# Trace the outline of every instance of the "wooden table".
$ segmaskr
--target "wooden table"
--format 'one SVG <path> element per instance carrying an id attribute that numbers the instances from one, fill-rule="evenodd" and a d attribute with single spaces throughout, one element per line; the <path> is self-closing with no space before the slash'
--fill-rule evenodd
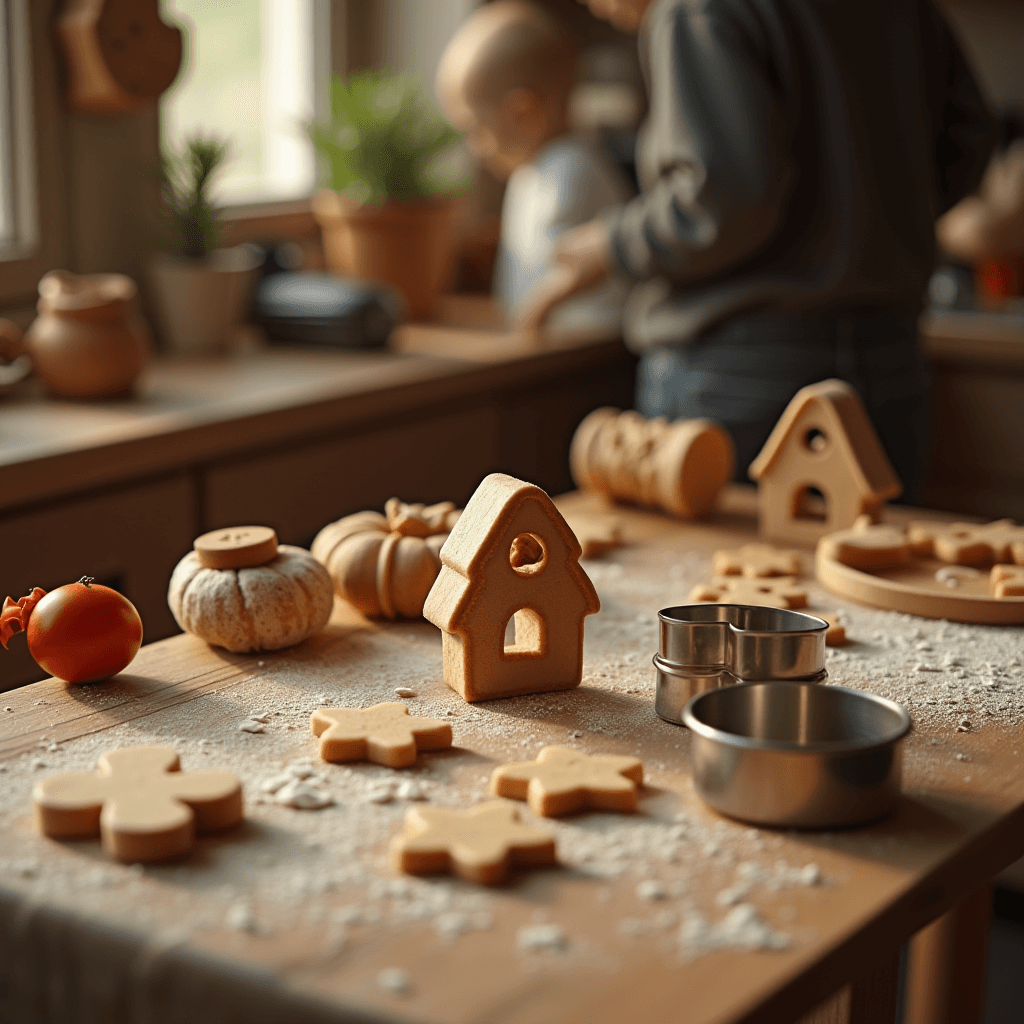
<path id="1" fill-rule="evenodd" d="M 584 684 L 567 693 L 466 705 L 442 683 L 439 636 L 427 623 L 370 624 L 341 605 L 324 635 L 288 652 L 233 657 L 183 635 L 146 646 L 127 672 L 106 684 L 73 688 L 47 680 L 4 695 L 0 739 L 0 1020 L 399 1021 L 468 1024 L 731 1022 L 843 1021 L 892 1022 L 898 950 L 911 935 L 955 906 L 963 919 L 985 902 L 972 896 L 1024 851 L 1024 784 L 1019 663 L 1001 675 L 1003 697 L 964 711 L 977 670 L 1019 645 L 1020 630 L 957 626 L 865 609 L 846 609 L 854 645 L 828 660 L 832 680 L 884 692 L 908 690 L 915 727 L 905 746 L 904 800 L 892 818 L 869 827 L 831 834 L 760 831 L 718 817 L 701 804 L 689 786 L 686 731 L 658 720 L 651 708 L 657 608 L 680 601 L 708 571 L 712 551 L 753 536 L 752 493 L 735 487 L 713 521 L 688 525 L 638 511 L 618 511 L 629 544 L 588 568 L 603 601 L 602 612 L 588 620 Z M 389 870 L 385 850 L 410 801 L 374 802 L 387 779 L 412 778 L 433 803 L 466 806 L 481 798 L 494 765 L 532 757 L 547 742 L 644 757 L 648 780 L 637 816 L 589 814 L 539 825 L 555 832 L 563 867 L 516 876 L 507 886 L 485 891 L 448 879 L 405 879 Z M 88 769 L 105 748 L 148 741 L 175 745 L 186 767 L 232 766 L 247 787 L 247 822 L 231 836 L 206 838 L 183 863 L 135 869 L 107 862 L 93 841 L 55 843 L 36 836 L 30 819 L 30 784 L 51 771 Z M 316 706 L 394 699 L 395 686 L 413 687 L 412 713 L 450 716 L 457 749 L 424 757 L 405 775 L 371 765 L 323 766 L 336 806 L 312 813 L 261 801 L 259 784 L 290 759 L 316 754 L 307 719 Z M 919 948 L 911 1021 L 941 1024 L 930 998 L 978 1000 L 976 990 L 919 968 L 966 962 L 942 923 Z M 748 904 L 786 949 L 720 949 L 691 955 L 717 925 L 736 902 Z M 948 698 L 929 704 L 943 677 L 910 669 L 911 659 L 938 658 L 944 646 L 960 655 L 965 679 L 947 674 Z M 605 514 L 596 498 L 574 494 L 559 500 L 568 516 Z M 264 735 L 241 732 L 238 724 L 256 710 L 272 712 Z M 406 972 L 408 991 L 390 992 L 378 979 L 387 967 Z M 811 585 L 812 608 L 844 606 Z M 969 732 L 956 731 L 960 713 L 972 718 Z M 956 1024 L 976 1018 L 969 1005 Z"/>

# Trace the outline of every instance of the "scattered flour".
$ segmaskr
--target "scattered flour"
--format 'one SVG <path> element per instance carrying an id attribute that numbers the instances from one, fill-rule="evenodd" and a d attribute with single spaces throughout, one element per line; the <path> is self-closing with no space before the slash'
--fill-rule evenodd
<path id="1" fill-rule="evenodd" d="M 406 995 L 412 992 L 412 984 L 410 975 L 406 970 L 396 967 L 390 967 L 381 970 L 377 975 L 377 984 L 383 990 L 393 995 Z"/>
<path id="2" fill-rule="evenodd" d="M 530 952 L 545 951 L 562 951 L 568 948 L 568 940 L 564 932 L 558 925 L 545 923 L 521 927 L 516 933 L 516 945 L 521 950 Z"/>
<path id="3" fill-rule="evenodd" d="M 774 930 L 760 917 L 752 904 L 742 903 L 732 908 L 719 922 L 709 923 L 699 911 L 689 912 L 680 927 L 678 935 L 681 952 L 689 957 L 723 949 L 740 949 L 749 951 L 786 949 L 790 944 L 789 936 Z"/>

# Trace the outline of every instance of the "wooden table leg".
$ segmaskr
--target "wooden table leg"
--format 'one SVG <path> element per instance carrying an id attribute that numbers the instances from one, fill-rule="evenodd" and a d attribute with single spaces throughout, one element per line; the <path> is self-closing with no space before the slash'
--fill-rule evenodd
<path id="1" fill-rule="evenodd" d="M 982 1020 L 992 893 L 992 886 L 986 884 L 916 935 L 911 941 L 906 1024 L 979 1024 Z"/>
<path id="2" fill-rule="evenodd" d="M 898 996 L 900 957 L 898 951 L 873 971 L 851 984 L 849 1011 L 849 1024 L 895 1024 L 898 1007 Z"/>
<path id="3" fill-rule="evenodd" d="M 851 984 L 801 1019 L 798 1024 L 895 1024 L 897 1013 L 900 956 L 898 952 L 874 970 Z"/>

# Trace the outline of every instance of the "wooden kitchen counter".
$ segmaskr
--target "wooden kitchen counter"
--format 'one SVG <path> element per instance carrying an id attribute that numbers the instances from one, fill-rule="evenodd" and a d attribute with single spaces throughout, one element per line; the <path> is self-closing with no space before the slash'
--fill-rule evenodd
<path id="1" fill-rule="evenodd" d="M 229 656 L 185 635 L 148 645 L 124 674 L 106 683 L 74 688 L 50 679 L 4 695 L 0 721 L 0 1017 L 26 1024 L 57 1019 L 125 1021 L 380 1021 L 428 1024 L 790 1023 L 839 992 L 815 1021 L 891 1022 L 897 950 L 917 930 L 977 891 L 1024 851 L 1024 688 L 1020 629 L 956 625 L 847 605 L 810 584 L 811 608 L 844 610 L 852 645 L 829 653 L 830 680 L 891 696 L 907 705 L 916 725 L 905 744 L 904 799 L 891 818 L 868 827 L 830 833 L 757 830 L 719 817 L 699 803 L 688 778 L 688 733 L 654 716 L 651 658 L 657 647 L 656 609 L 680 602 L 710 571 L 712 551 L 753 537 L 752 492 L 732 487 L 719 513 L 705 524 L 687 524 L 639 511 L 616 510 L 628 544 L 602 560 L 584 563 L 601 597 L 602 611 L 587 621 L 583 686 L 570 692 L 467 705 L 441 681 L 440 635 L 426 623 L 373 624 L 339 603 L 326 633 L 289 651 L 256 656 Z M 487 777 L 498 763 L 530 759 L 547 743 L 643 757 L 647 778 L 637 815 L 585 814 L 557 821 L 525 819 L 554 833 L 563 867 L 522 874 L 492 891 L 449 879 L 406 879 L 389 868 L 385 851 L 410 803 L 398 789 L 389 802 L 377 802 L 382 785 L 411 778 L 431 803 L 465 807 L 484 797 Z M 247 823 L 228 836 L 205 838 L 182 863 L 140 868 L 111 864 L 93 841 L 52 842 L 34 833 L 30 786 L 51 772 L 90 769 L 105 748 L 140 743 L 170 743 L 189 767 L 230 767 L 244 779 Z M 294 810 L 264 796 L 259 785 L 293 758 L 316 756 L 308 715 L 319 706 L 394 700 L 397 686 L 414 689 L 410 712 L 451 718 L 456 745 L 401 773 L 371 765 L 321 766 L 335 805 L 320 811 Z M 568 516 L 607 514 L 597 498 L 571 494 L 558 502 Z M 260 736 L 238 730 L 240 722 L 261 711 L 270 715 Z M 406 991 L 381 985 L 381 970 L 404 971 Z M 737 905 L 751 928 L 735 929 Z"/>

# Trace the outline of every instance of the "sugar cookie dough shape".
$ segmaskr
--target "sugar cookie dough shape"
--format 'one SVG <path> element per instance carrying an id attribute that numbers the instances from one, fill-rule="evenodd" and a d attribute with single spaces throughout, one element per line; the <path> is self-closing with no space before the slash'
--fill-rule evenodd
<path id="1" fill-rule="evenodd" d="M 777 577 L 798 577 L 802 575 L 801 553 L 797 550 L 780 548 L 767 544 L 748 544 L 734 550 L 719 550 L 714 553 L 714 573 L 719 576 L 742 576 L 752 578 Z"/>
<path id="2" fill-rule="evenodd" d="M 237 825 L 242 819 L 242 788 L 237 776 L 225 771 L 182 772 L 176 751 L 166 747 L 134 747 L 111 750 L 101 755 L 96 771 L 55 775 L 38 782 L 33 791 L 36 824 L 40 831 L 51 838 L 63 839 L 99 836 L 108 855 L 125 862 L 152 862 L 182 856 L 192 848 L 196 833 L 217 831 Z"/>
<path id="3" fill-rule="evenodd" d="M 367 708 L 323 708 L 312 713 L 311 720 L 313 734 L 319 737 L 319 754 L 324 761 L 343 762 L 364 760 L 394 768 L 408 767 L 415 763 L 419 751 L 431 751 L 449 748 L 452 743 L 452 731 L 449 723 L 433 718 L 410 716 L 406 705 L 396 702 L 387 702 Z"/>
<path id="4" fill-rule="evenodd" d="M 807 606 L 807 593 L 794 577 L 751 578 L 731 576 L 716 577 L 709 583 L 696 586 L 690 593 L 690 600 L 694 602 L 704 602 L 764 606 L 785 609 L 801 608 Z"/>
<path id="5" fill-rule="evenodd" d="M 443 632 L 443 667 L 445 682 L 469 701 L 568 689 L 579 685 L 582 678 L 584 619 L 601 608 L 597 593 L 580 564 L 581 546 L 549 497 L 540 488 L 503 474 L 490 474 L 477 488 L 441 551 L 442 569 L 425 603 L 424 616 Z M 512 619 L 515 624 L 515 643 L 505 644 L 506 626 Z"/>
<path id="6" fill-rule="evenodd" d="M 773 541 L 811 545 L 823 535 L 850 526 L 863 514 L 877 523 L 883 504 L 903 490 L 856 392 L 842 380 L 830 379 L 801 389 L 790 402 L 749 471 L 750 477 L 757 482 L 761 535 Z M 818 507 L 813 491 L 820 492 L 823 507 Z"/>
<path id="7" fill-rule="evenodd" d="M 327 570 L 305 549 L 277 543 L 276 533 L 268 527 L 250 526 L 214 530 L 195 539 L 194 548 L 173 570 L 168 590 L 168 603 L 178 626 L 208 642 L 234 652 L 273 650 L 289 647 L 319 633 L 329 621 L 333 606 L 333 585 Z"/>
<path id="8" fill-rule="evenodd" d="M 535 813 L 547 817 L 559 816 L 586 809 L 627 812 L 635 811 L 637 805 L 638 787 L 643 782 L 643 769 L 641 761 L 635 757 L 610 755 L 591 755 L 559 746 L 542 748 L 536 760 L 505 765 L 493 770 L 490 783 L 491 792 L 495 795 L 526 801 Z"/>
<path id="9" fill-rule="evenodd" d="M 510 866 L 539 867 L 556 864 L 555 841 L 550 833 L 521 824 L 517 808 L 504 801 L 489 801 L 465 811 L 434 807 L 416 807 L 407 811 L 402 834 L 392 841 L 390 851 L 393 867 L 408 874 L 432 874 L 450 871 L 470 881 L 482 884 L 498 884 L 506 878 Z"/>

